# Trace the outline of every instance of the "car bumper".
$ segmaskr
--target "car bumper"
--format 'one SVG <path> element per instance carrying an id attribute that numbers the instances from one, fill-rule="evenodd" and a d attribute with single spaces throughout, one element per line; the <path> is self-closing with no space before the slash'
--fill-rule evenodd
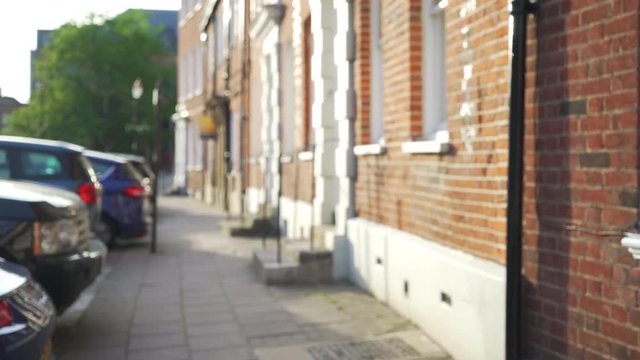
<path id="1" fill-rule="evenodd" d="M 92 240 L 88 249 L 82 252 L 60 256 L 49 256 L 36 259 L 33 274 L 36 279 L 40 282 L 50 295 L 57 309 L 61 311 L 73 303 L 83 290 L 98 276 L 102 269 L 106 258 L 106 249 L 101 242 Z"/>

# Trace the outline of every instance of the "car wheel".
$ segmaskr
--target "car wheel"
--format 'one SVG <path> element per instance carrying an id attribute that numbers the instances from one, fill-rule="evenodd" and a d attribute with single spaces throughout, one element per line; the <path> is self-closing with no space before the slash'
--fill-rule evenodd
<path id="1" fill-rule="evenodd" d="M 106 246 L 111 247 L 115 244 L 116 236 L 117 232 L 113 223 L 107 219 L 102 219 L 99 223 L 99 236 Z"/>

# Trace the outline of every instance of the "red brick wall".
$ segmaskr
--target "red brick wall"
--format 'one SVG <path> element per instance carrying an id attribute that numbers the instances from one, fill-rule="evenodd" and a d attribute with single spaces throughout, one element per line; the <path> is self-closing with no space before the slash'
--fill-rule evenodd
<path id="1" fill-rule="evenodd" d="M 532 359 L 640 359 L 640 272 L 630 254 L 619 243 L 623 233 L 637 218 L 638 194 L 638 1 L 614 0 L 571 1 L 567 0 L 544 1 L 530 29 L 528 72 L 526 147 L 524 256 L 526 333 L 527 354 Z"/>
<path id="2" fill-rule="evenodd" d="M 505 1 L 496 0 L 477 2 L 477 9 L 464 19 L 459 16 L 461 6 L 467 1 L 451 1 L 446 10 L 448 123 L 453 151 L 444 155 L 412 155 L 401 152 L 401 143 L 420 138 L 422 130 L 422 51 L 421 0 L 382 0 L 382 24 L 384 72 L 384 130 L 388 153 L 383 156 L 365 156 L 358 159 L 358 174 L 356 184 L 356 207 L 358 216 L 404 230 L 434 241 L 464 250 L 480 257 L 504 263 L 505 255 L 508 92 L 508 15 Z M 367 143 L 368 133 L 369 66 L 368 61 L 369 0 L 356 1 L 356 28 L 358 36 L 358 59 L 356 63 L 356 88 L 358 96 L 358 113 L 356 123 L 357 143 Z M 473 50 L 474 77 L 468 84 L 477 110 L 472 122 L 477 135 L 473 143 L 473 152 L 467 151 L 461 138 L 461 131 L 465 124 L 458 112 L 464 97 L 460 89 L 465 64 L 460 31 L 466 24 L 470 29 L 470 45 Z"/>

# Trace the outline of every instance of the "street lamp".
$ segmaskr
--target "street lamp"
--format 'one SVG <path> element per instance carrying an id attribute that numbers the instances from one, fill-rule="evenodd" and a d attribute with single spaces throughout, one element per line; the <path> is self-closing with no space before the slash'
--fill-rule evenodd
<path id="1" fill-rule="evenodd" d="M 144 90 L 142 82 L 140 78 L 137 78 L 133 83 L 131 89 L 131 94 L 133 101 L 133 135 L 134 139 L 132 145 L 132 150 L 134 153 L 138 153 L 139 141 L 139 128 L 138 105 L 138 101 L 144 93 Z"/>

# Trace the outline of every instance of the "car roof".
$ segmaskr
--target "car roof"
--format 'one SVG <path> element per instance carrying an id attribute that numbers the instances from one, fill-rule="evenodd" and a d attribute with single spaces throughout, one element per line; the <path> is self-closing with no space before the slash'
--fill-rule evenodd
<path id="1" fill-rule="evenodd" d="M 81 146 L 67 142 L 54 140 L 39 139 L 26 137 L 12 136 L 0 135 L 0 144 L 19 145 L 26 145 L 31 148 L 51 150 L 64 150 L 76 152 L 81 152 L 85 149 Z"/>
<path id="2" fill-rule="evenodd" d="M 87 158 L 101 160 L 109 161 L 119 163 L 126 163 L 129 161 L 124 157 L 108 153 L 101 152 L 92 150 L 85 150 L 84 153 Z"/>
<path id="3" fill-rule="evenodd" d="M 128 160 L 141 163 L 147 162 L 143 156 L 133 154 L 117 153 L 110 153 L 117 156 L 122 157 Z"/>

